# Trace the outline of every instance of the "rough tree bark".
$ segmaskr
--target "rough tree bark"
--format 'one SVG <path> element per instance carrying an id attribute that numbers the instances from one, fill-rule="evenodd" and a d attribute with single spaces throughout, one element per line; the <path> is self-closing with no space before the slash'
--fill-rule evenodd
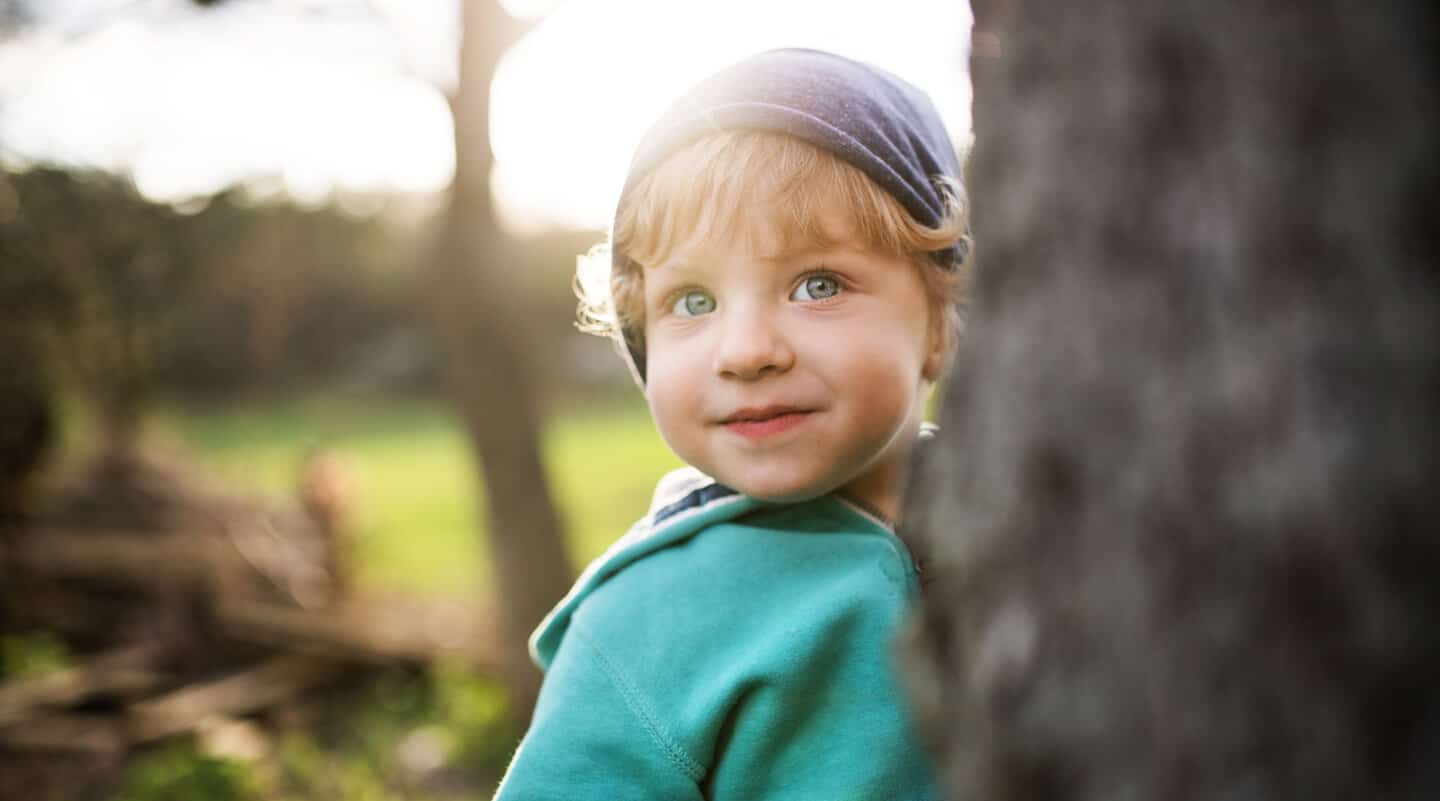
<path id="1" fill-rule="evenodd" d="M 974 57 L 976 144 L 970 167 L 978 266 L 973 319 L 945 397 L 940 446 L 930 450 L 910 500 L 907 528 L 932 577 L 906 650 L 913 692 L 952 799 L 1415 799 L 1440 795 L 1440 435 L 1440 296 L 1436 276 L 1440 115 L 1433 6 L 1417 1 L 1284 3 L 977 0 Z"/>
<path id="2" fill-rule="evenodd" d="M 502 627 L 515 715 L 526 721 L 539 683 L 539 673 L 528 661 L 525 642 L 530 632 L 567 590 L 572 574 L 562 543 L 561 528 L 540 454 L 540 420 L 530 373 L 536 355 L 527 352 L 520 327 L 506 298 L 511 289 L 502 267 L 514 254 L 514 246 L 499 227 L 490 196 L 489 91 L 497 60 L 513 36 L 514 25 L 494 0 L 466 0 L 464 10 L 459 89 L 451 100 L 456 132 L 456 173 L 438 250 L 428 274 L 429 310 L 445 359 L 445 377 L 455 404 L 462 416 L 483 475 L 489 511 L 489 543 L 504 621 Z"/>

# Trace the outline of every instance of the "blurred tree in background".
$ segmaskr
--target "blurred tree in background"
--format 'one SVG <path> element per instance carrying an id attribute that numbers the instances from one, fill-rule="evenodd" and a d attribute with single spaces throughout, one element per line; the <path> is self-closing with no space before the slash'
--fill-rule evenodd
<path id="1" fill-rule="evenodd" d="M 465 0 L 459 86 L 452 100 L 456 141 L 456 173 L 438 247 L 427 272 L 429 310 L 445 356 L 445 372 L 452 399 L 463 418 L 483 473 L 490 501 L 488 530 L 498 588 L 505 615 L 503 630 L 518 716 L 526 721 L 539 685 L 539 673 L 529 662 L 526 644 L 530 633 L 567 590 L 572 574 L 563 546 L 561 524 L 540 452 L 540 413 L 533 376 L 542 351 L 534 348 L 510 298 L 515 294 L 511 277 L 520 249 L 499 227 L 490 188 L 489 95 L 491 80 L 500 56 L 518 31 L 496 0 Z"/>
<path id="2" fill-rule="evenodd" d="M 281 393 L 329 385 L 408 390 L 423 389 L 433 384 L 431 359 L 416 330 L 411 284 L 415 255 L 423 233 L 388 224 L 379 217 L 358 218 L 328 207 L 308 209 L 277 203 L 214 203 L 196 218 L 212 214 L 232 217 L 246 232 L 209 250 L 206 287 L 179 316 L 172 349 L 161 377 L 170 395 L 200 399 Z"/>
<path id="3" fill-rule="evenodd" d="M 306 209 L 289 204 L 246 200 L 238 190 L 223 194 L 186 213 L 142 198 L 127 180 L 106 174 L 41 167 L 18 173 L 0 173 L 0 255 L 6 266 L 0 281 L 0 309 L 17 370 L 50 393 L 65 383 L 95 412 L 109 453 L 122 456 L 135 447 L 138 427 L 156 396 L 202 400 L 355 383 L 402 389 L 432 384 L 430 360 L 418 333 L 410 277 L 421 236 L 370 218 L 356 218 L 332 208 Z"/>
<path id="4" fill-rule="evenodd" d="M 174 342 L 175 325 L 216 261 L 211 254 L 235 243 L 245 221 L 217 210 L 190 219 L 138 196 L 126 180 L 98 173 L 73 173 L 48 167 L 0 177 L 4 209 L 0 227 L 5 267 L 0 310 L 16 348 L 16 363 L 25 383 L 48 395 L 47 364 L 59 364 L 74 378 L 97 412 L 105 458 L 119 465 L 133 453 L 142 414 L 155 389 L 157 368 Z"/>
<path id="5" fill-rule="evenodd" d="M 0 0 L 0 37 L 29 23 L 29 15 L 22 0 Z"/>

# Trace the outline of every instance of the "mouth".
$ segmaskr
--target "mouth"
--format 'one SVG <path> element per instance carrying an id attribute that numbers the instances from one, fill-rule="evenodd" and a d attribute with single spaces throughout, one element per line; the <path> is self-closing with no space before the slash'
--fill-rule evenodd
<path id="1" fill-rule="evenodd" d="M 752 439 L 757 439 L 775 435 L 791 429 L 801 424 L 813 414 L 813 410 L 778 405 L 774 406 L 743 408 L 723 418 L 719 423 L 730 432 Z"/>

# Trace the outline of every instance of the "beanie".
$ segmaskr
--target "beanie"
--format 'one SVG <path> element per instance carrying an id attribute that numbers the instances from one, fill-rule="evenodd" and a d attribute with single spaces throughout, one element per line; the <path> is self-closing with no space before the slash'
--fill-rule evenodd
<path id="1" fill-rule="evenodd" d="M 644 135 L 632 159 L 618 205 L 622 208 L 632 188 L 668 157 L 705 136 L 722 130 L 745 129 L 793 136 L 856 167 L 896 199 L 917 222 L 933 228 L 945 218 L 946 196 L 934 180 L 940 176 L 960 181 L 961 167 L 954 147 L 933 104 L 923 92 L 887 71 L 831 53 L 806 49 L 778 49 L 755 55 L 728 67 L 695 85 L 671 105 Z M 645 375 L 643 331 L 622 330 L 624 352 L 636 377 L 643 386 Z M 955 270 L 965 258 L 963 243 L 933 255 L 942 266 Z M 612 270 L 625 255 L 612 253 Z"/>

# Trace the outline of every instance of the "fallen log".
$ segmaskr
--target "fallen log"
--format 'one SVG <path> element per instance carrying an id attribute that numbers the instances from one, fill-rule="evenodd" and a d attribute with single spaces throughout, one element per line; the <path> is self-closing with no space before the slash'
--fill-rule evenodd
<path id="1" fill-rule="evenodd" d="M 304 656 L 284 655 L 269 659 L 257 666 L 211 681 L 194 684 L 155 698 L 131 705 L 125 713 L 124 730 L 130 743 L 141 743 L 189 732 L 213 718 L 250 714 L 290 699 L 333 678 L 343 667 L 337 662 Z"/>
<path id="2" fill-rule="evenodd" d="M 410 605 L 397 609 L 388 605 L 353 602 L 341 607 L 316 611 L 242 600 L 221 600 L 213 611 L 221 634 L 234 640 L 334 659 L 378 663 L 403 662 L 427 664 L 443 658 L 453 658 L 480 670 L 498 671 L 500 662 L 493 621 L 478 617 L 474 612 L 450 605 Z"/>
<path id="3" fill-rule="evenodd" d="M 139 646 L 121 649 L 96 656 L 86 663 L 32 678 L 13 680 L 0 685 L 0 727 L 33 719 L 50 710 L 73 706 L 100 696 L 133 696 L 153 690 L 167 681 L 168 676 L 149 667 L 153 649 Z"/>
<path id="4" fill-rule="evenodd" d="M 59 529 L 30 530 L 13 544 L 13 567 L 31 576 L 89 580 L 143 587 L 174 585 L 192 586 L 201 585 L 209 579 L 216 557 L 216 538 L 180 532 L 74 531 Z"/>
<path id="5" fill-rule="evenodd" d="M 93 714 L 55 714 L 0 727 L 0 748 L 29 751 L 80 752 L 105 757 L 117 756 L 129 746 L 129 740 L 121 720 L 112 716 Z"/>

